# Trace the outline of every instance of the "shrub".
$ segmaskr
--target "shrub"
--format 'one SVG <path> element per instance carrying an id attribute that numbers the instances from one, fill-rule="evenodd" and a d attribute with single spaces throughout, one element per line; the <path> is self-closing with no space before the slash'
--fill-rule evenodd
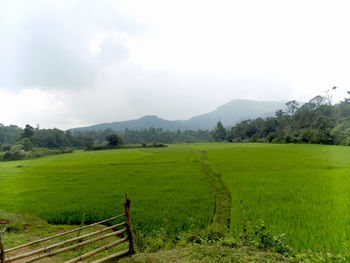
<path id="1" fill-rule="evenodd" d="M 115 146 L 124 144 L 124 143 L 121 137 L 116 134 L 111 134 L 107 136 L 106 137 L 107 142 L 110 146 L 111 145 Z"/>
<path id="2" fill-rule="evenodd" d="M 271 142 L 274 143 L 284 143 L 285 142 L 285 138 L 279 136 L 279 137 L 274 138 Z"/>
<path id="3" fill-rule="evenodd" d="M 23 145 L 19 143 L 12 145 L 10 151 L 13 152 L 19 151 L 23 150 Z"/>
<path id="4" fill-rule="evenodd" d="M 275 234 L 269 231 L 265 225 L 263 219 L 261 222 L 253 227 L 252 228 L 250 222 L 244 222 L 243 230 L 240 235 L 240 239 L 242 243 L 242 245 L 256 247 L 260 249 L 270 250 L 281 254 L 285 256 L 294 256 L 295 254 L 294 250 L 287 245 L 287 238 L 285 234 Z"/>
<path id="5" fill-rule="evenodd" d="M 162 143 L 157 143 L 153 142 L 152 147 L 166 147 L 168 146 Z"/>
<path id="6" fill-rule="evenodd" d="M 290 135 L 286 135 L 288 136 L 285 136 L 285 142 L 287 143 L 291 143 L 292 141 L 292 137 Z"/>
<path id="7" fill-rule="evenodd" d="M 19 151 L 16 151 L 12 153 L 12 160 L 20 160 L 25 159 L 25 154 Z"/>
<path id="8" fill-rule="evenodd" d="M 276 137 L 276 133 L 274 132 L 272 132 L 268 134 L 267 137 L 268 142 L 272 142 Z"/>
<path id="9" fill-rule="evenodd" d="M 2 151 L 10 151 L 11 147 L 11 145 L 9 144 L 6 144 L 2 145 L 1 149 L 2 147 Z"/>
<path id="10" fill-rule="evenodd" d="M 24 149 L 26 152 L 31 150 L 33 149 L 33 145 L 31 141 L 29 140 L 31 139 L 25 138 L 24 138 L 22 142 L 23 144 Z"/>
<path id="11" fill-rule="evenodd" d="M 259 248 L 266 249 L 271 249 L 274 251 L 283 255 L 287 255 L 287 256 L 292 254 L 292 252 L 291 248 L 287 245 L 286 241 L 286 236 L 283 234 L 276 235 L 267 230 L 267 229 L 263 221 L 258 225 L 254 227 L 254 236 L 255 234 L 254 240 L 258 242 L 256 243 Z"/>
<path id="12" fill-rule="evenodd" d="M 183 244 L 189 243 L 194 244 L 209 245 L 216 244 L 220 243 L 220 244 L 224 242 L 224 238 L 227 242 L 225 233 L 222 231 L 222 227 L 216 224 L 212 224 L 214 225 L 211 225 L 207 228 L 201 231 L 182 233 L 182 235 L 180 238 L 180 244 L 185 245 Z"/>
<path id="13" fill-rule="evenodd" d="M 254 134 L 250 139 L 251 142 L 257 142 L 258 140 L 258 135 L 256 134 Z"/>
<path id="14" fill-rule="evenodd" d="M 4 161 L 8 161 L 12 160 L 12 156 L 11 152 L 8 151 L 6 152 L 5 153 L 2 157 L 3 162 Z"/>
<path id="15" fill-rule="evenodd" d="M 37 158 L 45 156 L 60 154 L 68 153 L 72 153 L 74 151 L 70 148 L 63 148 L 52 150 L 45 148 L 33 148 L 33 149 L 27 152 L 19 151 L 8 151 L 3 154 L 1 160 L 4 161 L 20 160 Z"/>

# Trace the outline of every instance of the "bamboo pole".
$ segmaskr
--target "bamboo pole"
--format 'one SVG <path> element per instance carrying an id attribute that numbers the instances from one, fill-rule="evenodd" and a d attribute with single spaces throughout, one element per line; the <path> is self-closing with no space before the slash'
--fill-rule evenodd
<path id="1" fill-rule="evenodd" d="M 77 237 L 64 241 L 45 247 L 35 250 L 22 254 L 15 256 L 9 258 L 5 260 L 5 263 L 17 260 L 23 258 L 35 255 L 43 252 L 47 252 L 47 251 L 57 247 L 61 247 L 62 246 L 79 240 L 95 235 L 102 233 L 117 227 L 126 225 L 126 223 L 124 221 L 123 223 L 117 224 L 110 227 L 104 228 L 100 230 L 83 235 L 84 236 Z"/>
<path id="2" fill-rule="evenodd" d="M 110 255 L 106 257 L 92 262 L 93 263 L 102 263 L 107 261 L 113 259 L 120 257 L 126 254 L 128 254 L 129 250 L 130 249 L 126 249 L 126 250 L 121 251 L 114 254 Z"/>
<path id="3" fill-rule="evenodd" d="M 4 247 L 2 241 L 2 235 L 5 230 L 6 229 L 2 229 L 1 231 L 0 229 L 0 262 L 3 263 L 5 262 L 5 256 Z"/>
<path id="4" fill-rule="evenodd" d="M 126 202 L 124 204 L 124 208 L 126 219 L 126 225 L 129 242 L 129 255 L 133 255 L 135 252 L 134 248 L 134 244 L 133 240 L 132 231 L 130 217 L 130 207 L 131 201 L 128 197 L 127 193 L 125 194 L 126 198 Z"/>
<path id="5" fill-rule="evenodd" d="M 66 263 L 75 263 L 81 261 L 85 259 L 93 256 L 104 251 L 121 244 L 127 241 L 128 237 L 124 237 L 123 239 L 120 239 L 116 241 L 102 247 L 94 250 L 85 254 L 81 255 L 82 256 L 77 257 L 65 262 Z"/>
<path id="6" fill-rule="evenodd" d="M 29 263 L 37 261 L 44 258 L 53 256 L 64 252 L 78 248 L 97 241 L 103 240 L 110 237 L 115 236 L 116 236 L 125 232 L 126 230 L 126 228 L 112 233 L 109 233 L 105 235 L 91 239 L 66 247 L 56 250 L 43 254 L 42 254 L 35 258 L 33 258 L 23 262 L 24 263 Z"/>
<path id="7" fill-rule="evenodd" d="M 44 238 L 34 241 L 20 245 L 16 247 L 5 250 L 5 253 L 9 252 L 25 247 L 42 242 L 46 241 L 68 234 L 73 233 L 80 230 L 87 228 L 113 220 L 119 218 L 123 216 L 125 216 L 125 214 L 123 214 L 107 219 L 82 227 L 78 228 L 65 232 L 61 233 L 48 237 Z"/>

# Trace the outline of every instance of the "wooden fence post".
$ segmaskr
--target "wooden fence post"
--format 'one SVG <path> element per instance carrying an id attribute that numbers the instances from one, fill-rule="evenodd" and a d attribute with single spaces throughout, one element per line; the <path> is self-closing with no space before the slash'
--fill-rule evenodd
<path id="1" fill-rule="evenodd" d="M 3 263 L 5 262 L 5 258 L 4 247 L 2 241 L 2 235 L 5 230 L 6 229 L 1 229 L 0 232 L 0 262 Z"/>
<path id="2" fill-rule="evenodd" d="M 126 202 L 124 203 L 124 207 L 126 219 L 126 225 L 128 237 L 129 243 L 129 255 L 133 255 L 135 252 L 134 248 L 134 244 L 133 240 L 132 231 L 130 217 L 130 203 L 131 203 L 130 199 L 129 199 L 127 194 L 125 194 L 126 196 Z"/>

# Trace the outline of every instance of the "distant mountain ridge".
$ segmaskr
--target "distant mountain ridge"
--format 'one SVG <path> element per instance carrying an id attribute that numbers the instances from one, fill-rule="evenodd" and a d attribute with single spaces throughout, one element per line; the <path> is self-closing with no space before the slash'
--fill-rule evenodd
<path id="1" fill-rule="evenodd" d="M 248 119 L 263 117 L 273 116 L 276 110 L 284 109 L 286 101 L 264 101 L 242 100 L 233 100 L 219 107 L 214 111 L 196 116 L 186 120 L 179 120 L 171 121 L 152 115 L 145 116 L 138 119 L 118 122 L 105 123 L 84 127 L 74 128 L 70 130 L 74 132 L 93 130 L 103 130 L 109 128 L 117 131 L 121 131 L 125 129 L 134 130 L 149 128 L 151 127 L 156 128 L 161 128 L 164 130 L 196 130 L 200 129 L 204 130 L 208 129 L 209 130 L 213 129 L 218 121 L 222 122 L 224 126 L 232 126 L 236 123 Z"/>

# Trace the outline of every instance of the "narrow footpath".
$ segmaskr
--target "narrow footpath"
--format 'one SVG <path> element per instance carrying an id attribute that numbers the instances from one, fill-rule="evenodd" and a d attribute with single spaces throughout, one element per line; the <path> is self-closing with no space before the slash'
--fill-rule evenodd
<path id="1" fill-rule="evenodd" d="M 207 152 L 203 150 L 201 156 L 202 164 L 202 168 L 205 174 L 206 174 L 214 192 L 215 202 L 214 213 L 212 221 L 213 224 L 217 224 L 225 233 L 229 233 L 230 226 L 231 206 L 232 202 L 230 193 L 226 187 L 223 182 L 220 174 L 215 174 L 212 170 L 210 166 L 209 162 L 207 158 Z"/>

